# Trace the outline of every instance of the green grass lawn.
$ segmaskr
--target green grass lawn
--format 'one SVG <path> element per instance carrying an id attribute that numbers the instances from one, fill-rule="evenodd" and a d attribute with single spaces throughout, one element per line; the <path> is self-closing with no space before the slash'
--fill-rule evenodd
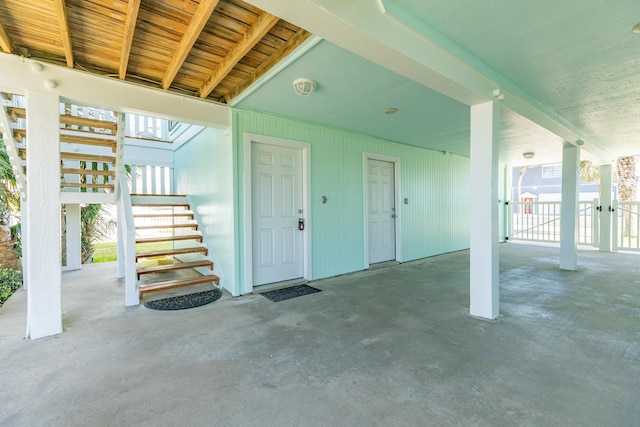
<path id="1" fill-rule="evenodd" d="M 94 258 L 94 263 L 117 261 L 117 242 L 100 242 L 93 245 L 95 246 Z M 157 243 L 141 243 L 136 245 L 137 252 L 170 249 L 172 248 L 172 242 L 161 242 Z"/>

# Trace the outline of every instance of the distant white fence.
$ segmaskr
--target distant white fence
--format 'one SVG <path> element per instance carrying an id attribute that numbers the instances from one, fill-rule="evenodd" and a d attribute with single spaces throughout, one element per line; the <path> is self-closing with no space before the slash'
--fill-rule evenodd
<path id="1" fill-rule="evenodd" d="M 640 251 L 640 245 L 638 239 L 638 231 L 640 228 L 640 202 L 630 202 L 614 201 L 613 204 L 613 239 L 612 250 L 619 250 Z"/>
<path id="2" fill-rule="evenodd" d="M 529 201 L 522 202 L 509 202 L 507 219 L 508 223 L 507 235 L 510 240 L 519 240 L 537 242 L 560 243 L 560 223 L 561 205 L 560 201 L 541 202 Z M 598 246 L 599 242 L 599 222 L 596 215 L 598 204 L 598 199 L 591 201 L 583 201 L 579 202 L 577 229 L 578 243 L 582 245 Z"/>

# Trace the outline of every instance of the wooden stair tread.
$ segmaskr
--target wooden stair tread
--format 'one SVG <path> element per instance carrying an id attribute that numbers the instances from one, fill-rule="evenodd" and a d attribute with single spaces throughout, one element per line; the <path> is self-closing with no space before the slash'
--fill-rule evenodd
<path id="1" fill-rule="evenodd" d="M 207 267 L 212 270 L 213 266 L 213 262 L 209 260 L 198 260 L 200 261 L 182 262 L 177 262 L 177 263 L 137 268 L 137 273 L 138 275 L 154 273 L 159 273 L 191 268 L 202 267 Z"/>
<path id="2" fill-rule="evenodd" d="M 140 258 L 157 257 L 172 255 L 178 255 L 183 254 L 196 253 L 200 252 L 204 255 L 208 255 L 208 248 L 201 246 L 197 246 L 199 247 L 179 248 L 173 249 L 142 252 L 136 254 L 136 259 Z"/>
<path id="3" fill-rule="evenodd" d="M 25 119 L 26 117 L 26 110 L 25 108 L 17 107 L 7 107 L 7 111 L 6 109 L 7 114 L 12 121 L 16 122 L 18 118 Z"/>
<path id="4" fill-rule="evenodd" d="M 104 176 L 115 177 L 115 171 L 94 170 L 90 169 L 63 168 L 61 168 L 61 174 L 67 174 L 90 175 L 95 175 Z"/>
<path id="5" fill-rule="evenodd" d="M 60 137 L 60 141 L 66 143 L 70 143 L 103 147 L 111 148 L 114 153 L 116 150 L 116 141 L 112 139 L 106 139 L 96 138 L 84 136 L 61 134 Z"/>
<path id="6" fill-rule="evenodd" d="M 133 214 L 134 218 L 156 218 L 177 217 L 184 217 L 193 219 L 194 215 L 193 212 L 181 212 L 177 213 L 157 214 Z"/>
<path id="7" fill-rule="evenodd" d="M 114 156 L 99 155 L 87 154 L 72 152 L 61 152 L 59 156 L 63 159 L 74 160 L 97 162 L 112 163 L 114 166 L 116 163 L 116 157 Z"/>
<path id="8" fill-rule="evenodd" d="M 114 134 L 117 129 L 117 122 L 107 121 L 83 117 L 74 116 L 65 114 L 60 116 L 60 123 L 66 125 L 70 125 L 83 126 L 104 129 L 111 130 Z"/>
<path id="9" fill-rule="evenodd" d="M 194 223 L 188 223 L 186 224 L 165 224 L 146 226 L 138 226 L 137 225 L 136 230 L 149 230 L 153 229 L 174 228 L 187 228 L 198 229 L 198 224 Z"/>
<path id="10" fill-rule="evenodd" d="M 207 275 L 183 279 L 178 279 L 148 284 L 139 285 L 139 292 L 141 295 L 146 293 L 177 288 L 206 283 L 212 283 L 216 284 L 219 283 L 219 277 L 212 274 L 211 275 Z"/>
<path id="11" fill-rule="evenodd" d="M 82 183 L 73 183 L 61 182 L 61 187 L 76 188 L 93 188 L 114 189 L 114 184 L 104 184 Z"/>
<path id="12" fill-rule="evenodd" d="M 202 243 L 203 236 L 199 234 L 195 235 L 191 235 L 169 236 L 156 237 L 144 238 L 137 238 L 135 243 L 153 243 L 169 241 L 188 240 L 196 240 Z"/>
<path id="13" fill-rule="evenodd" d="M 22 143 L 23 141 L 26 137 L 26 129 L 22 129 L 14 128 L 13 130 L 13 134 L 14 138 L 17 142 Z"/>

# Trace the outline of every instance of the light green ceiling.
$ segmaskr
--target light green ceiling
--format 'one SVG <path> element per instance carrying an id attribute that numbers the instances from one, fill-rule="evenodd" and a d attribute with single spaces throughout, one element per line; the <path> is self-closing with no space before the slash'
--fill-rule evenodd
<path id="1" fill-rule="evenodd" d="M 529 95 L 529 99 L 551 110 L 579 131 L 583 137 L 594 140 L 613 155 L 640 154 L 640 110 L 640 36 L 632 33 L 631 28 L 640 21 L 640 4 L 627 0 L 606 1 L 576 0 L 521 2 L 502 0 L 483 2 L 440 0 L 380 0 L 382 4 L 394 6 L 394 18 L 433 41 L 504 87 L 515 87 Z M 413 81 L 389 71 L 382 65 L 377 65 L 324 40 L 247 96 L 238 106 L 272 113 L 371 135 L 398 142 L 465 155 L 469 153 L 469 108 Z M 556 162 L 561 160 L 562 139 L 519 116 L 504 111 L 501 137 L 501 158 L 512 163 L 522 161 L 522 151 L 536 151 L 534 162 Z M 296 97 L 291 87 L 292 81 L 300 77 L 310 77 L 318 82 L 317 92 L 309 98 Z M 396 115 L 383 115 L 382 110 L 389 107 L 400 109 Z"/>
<path id="2" fill-rule="evenodd" d="M 435 31 L 451 41 L 448 49 L 462 58 L 474 57 L 478 68 L 488 67 L 554 111 L 616 155 L 640 153 L 640 35 L 632 33 L 631 29 L 640 22 L 640 3 L 636 0 L 542 0 L 527 2 L 508 0 L 493 0 L 489 2 L 470 2 L 443 0 L 388 0 L 406 12 L 406 17 L 412 17 L 412 27 L 421 20 L 426 32 Z"/>
<path id="3" fill-rule="evenodd" d="M 326 41 L 322 41 L 288 67 L 279 73 L 241 102 L 238 107 L 267 112 L 374 136 L 411 145 L 468 155 L 469 147 L 469 107 L 372 63 Z M 300 77 L 311 78 L 318 83 L 315 93 L 308 97 L 301 97 L 295 94 L 291 82 Z M 389 116 L 382 113 L 385 108 L 398 108 L 398 113 Z"/>

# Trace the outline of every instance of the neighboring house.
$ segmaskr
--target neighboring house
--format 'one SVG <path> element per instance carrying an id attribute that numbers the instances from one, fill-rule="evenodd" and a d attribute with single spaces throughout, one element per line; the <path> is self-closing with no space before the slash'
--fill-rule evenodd
<path id="1" fill-rule="evenodd" d="M 535 201 L 543 202 L 548 201 L 560 201 L 562 194 L 562 164 L 548 164 L 550 165 L 529 166 L 520 180 L 520 175 L 522 168 L 521 166 L 513 167 L 511 177 L 512 183 L 511 196 L 511 200 L 516 201 L 526 201 L 524 194 L 528 193 L 530 198 L 535 196 Z M 589 201 L 599 197 L 599 182 L 585 182 L 581 180 L 579 184 L 579 200 L 584 201 Z M 613 197 L 616 198 L 617 188 L 614 184 L 614 193 Z"/>

